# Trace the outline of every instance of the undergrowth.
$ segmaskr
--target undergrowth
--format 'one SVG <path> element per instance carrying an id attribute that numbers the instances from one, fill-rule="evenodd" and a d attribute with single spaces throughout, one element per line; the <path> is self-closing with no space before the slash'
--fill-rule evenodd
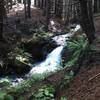
<path id="1" fill-rule="evenodd" d="M 30 100 L 55 100 L 54 97 L 55 90 L 53 86 L 51 85 L 47 85 L 49 86 L 44 86 L 39 89 L 36 93 L 32 93 L 34 94 L 32 95 Z"/>
<path id="2" fill-rule="evenodd" d="M 33 77 L 30 77 L 30 78 L 15 86 L 11 86 L 10 80 L 5 80 L 1 82 L 0 81 L 0 85 L 1 83 L 6 86 L 8 87 L 6 88 L 4 87 L 3 89 L 7 91 L 0 91 L 0 100 L 14 100 L 14 95 L 18 95 L 17 96 L 26 92 L 29 92 L 32 86 L 32 85 L 36 84 L 45 78 L 45 77 L 50 75 L 51 73 L 49 74 L 45 73 L 43 74 L 35 74 L 31 76 Z M 68 41 L 68 45 L 67 45 L 70 50 L 71 50 L 72 54 L 69 59 L 67 62 L 66 60 L 65 67 L 69 67 L 74 65 L 78 60 L 81 57 L 79 56 L 83 56 L 89 48 L 89 44 L 87 38 L 83 35 L 81 36 L 76 37 L 73 39 L 72 37 L 72 39 Z M 55 100 L 54 98 L 54 94 L 56 90 L 55 89 L 53 86 L 44 86 L 40 88 L 37 92 L 33 93 L 32 92 L 31 100 Z M 63 80 L 60 85 L 60 88 L 63 88 L 66 84 L 70 84 L 70 81 L 73 79 L 74 73 L 73 71 L 68 72 L 70 73 L 66 73 L 63 79 Z M 64 97 L 62 97 L 61 100 L 68 100 Z M 21 100 L 23 99 L 24 100 L 23 97 L 20 97 Z M 22 62 L 22 59 L 21 60 Z M 10 94 L 12 95 L 9 95 Z M 5 99 L 6 98 L 8 99 Z"/>
<path id="3" fill-rule="evenodd" d="M 81 58 L 89 49 L 89 45 L 88 40 L 85 35 L 80 35 L 78 36 L 73 38 L 67 41 L 67 45 L 68 49 L 72 52 L 72 56 L 71 54 L 70 57 L 69 56 L 68 61 L 64 61 L 67 62 L 63 65 L 66 67 L 69 67 L 74 65 L 75 64 L 76 64 L 80 57 Z"/>

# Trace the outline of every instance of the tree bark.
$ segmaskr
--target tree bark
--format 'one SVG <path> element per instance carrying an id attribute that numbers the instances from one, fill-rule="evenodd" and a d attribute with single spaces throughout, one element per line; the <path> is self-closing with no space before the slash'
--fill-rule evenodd
<path id="1" fill-rule="evenodd" d="M 46 31 L 48 31 L 49 20 L 50 18 L 50 14 L 51 2 L 50 0 L 46 0 Z"/>
<path id="2" fill-rule="evenodd" d="M 5 0 L 0 0 L 0 41 L 3 40 L 3 15 L 4 5 L 3 1 Z"/>
<path id="3" fill-rule="evenodd" d="M 93 16 L 89 14 L 91 13 L 90 9 L 88 10 L 87 4 L 87 0 L 79 0 L 81 9 L 81 25 L 83 30 L 87 36 L 88 39 L 90 44 L 92 43 L 95 38 L 95 29 L 93 23 L 93 17 L 90 18 L 90 16 Z M 91 19 L 91 20 L 90 21 L 90 19 Z M 92 22 L 91 23 L 91 21 L 92 21 Z"/>
<path id="4" fill-rule="evenodd" d="M 25 19 L 27 19 L 27 10 L 26 7 L 27 9 L 26 4 L 26 0 L 24 0 L 24 7 Z"/>
<path id="5" fill-rule="evenodd" d="M 28 16 L 26 17 L 31 18 L 31 0 L 28 0 L 27 12 Z"/>

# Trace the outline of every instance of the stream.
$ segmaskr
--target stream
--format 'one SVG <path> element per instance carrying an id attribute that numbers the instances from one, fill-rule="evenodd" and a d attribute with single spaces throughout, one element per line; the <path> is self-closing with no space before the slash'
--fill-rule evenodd
<path id="1" fill-rule="evenodd" d="M 61 68 L 61 60 L 63 59 L 61 59 L 63 48 L 67 45 L 66 40 L 68 40 L 71 36 L 75 34 L 75 32 L 76 32 L 80 29 L 80 25 L 76 25 L 75 29 L 69 31 L 71 32 L 68 33 L 63 35 L 59 35 L 52 38 L 53 40 L 54 41 L 58 44 L 56 45 L 60 45 L 54 49 L 51 53 L 49 53 L 44 61 L 34 66 L 33 67 L 29 73 L 29 75 L 35 74 L 36 73 L 41 74 L 47 72 L 55 72 L 55 70 L 57 70 Z"/>
<path id="2" fill-rule="evenodd" d="M 44 61 L 40 62 L 37 64 L 38 63 L 34 64 L 30 64 L 32 65 L 32 69 L 30 71 L 26 76 L 30 77 L 34 74 L 41 74 L 45 73 L 54 72 L 57 70 L 61 69 L 62 67 L 61 68 L 61 63 L 62 57 L 61 59 L 63 49 L 67 44 L 66 40 L 67 40 L 75 34 L 75 32 L 76 32 L 81 28 L 80 25 L 75 25 L 77 26 L 73 29 L 71 29 L 69 33 L 63 35 L 59 35 L 52 38 L 52 40 L 56 42 L 58 46 L 59 47 L 56 47 L 53 51 L 49 53 Z M 13 87 L 14 86 L 19 83 L 21 83 L 24 79 L 23 78 L 19 78 L 16 76 L 12 78 L 11 77 L 12 83 Z M 5 79 L 6 78 L 1 78 L 1 81 Z"/>

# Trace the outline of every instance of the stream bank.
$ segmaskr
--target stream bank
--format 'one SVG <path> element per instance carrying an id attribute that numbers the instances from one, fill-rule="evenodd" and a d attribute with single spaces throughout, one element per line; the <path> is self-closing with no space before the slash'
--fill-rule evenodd
<path id="1" fill-rule="evenodd" d="M 11 94 L 15 97 L 13 98 L 18 98 L 23 95 L 23 97 L 27 100 L 29 99 L 31 95 L 30 92 L 31 90 L 31 93 L 34 93 L 34 89 L 38 89 L 42 84 L 45 85 L 43 84 L 48 84 L 48 83 L 53 85 L 57 88 L 61 83 L 62 80 L 64 76 L 67 71 L 70 72 L 73 68 L 73 70 L 78 68 L 76 66 L 76 68 L 72 66 L 67 68 L 67 65 L 64 69 L 61 65 L 60 69 L 59 67 L 61 63 L 61 57 L 63 49 L 66 45 L 67 48 L 66 43 L 67 43 L 66 40 L 68 40 L 71 35 L 71 38 L 74 34 L 75 33 L 76 35 L 77 31 L 76 33 L 77 30 L 74 32 L 75 31 L 71 31 L 72 33 L 65 34 L 63 35 L 58 35 L 58 39 L 55 40 L 58 40 L 54 42 L 57 42 L 55 43 L 59 46 L 56 47 L 49 53 L 44 61 L 39 63 L 34 66 L 33 65 L 33 69 L 31 66 L 31 71 L 29 72 L 27 80 L 25 80 L 23 81 L 24 78 L 22 76 L 22 80 L 21 78 L 18 78 L 18 80 L 14 82 L 14 86 L 16 86 L 9 89 L 7 87 L 8 94 L 13 93 Z M 76 41 L 76 43 L 80 43 L 82 42 Z M 77 27 L 74 29 L 79 29 L 81 27 L 77 28 Z M 15 89 L 13 92 L 12 88 Z M 81 48 L 83 48 L 82 45 L 81 46 L 80 44 Z M 21 84 L 16 84 L 16 83 L 20 83 Z M 19 91 L 19 90 L 23 90 L 24 91 Z M 81 39 L 83 40 L 86 38 Z M 60 40 L 64 40 L 62 41 L 61 42 Z M 36 74 L 41 73 L 38 75 Z M 66 51 L 66 50 L 67 49 L 63 50 Z M 40 82 L 39 83 L 39 84 L 36 83 Z M 32 89 L 29 88 L 33 87 L 32 88 Z M 24 92 L 25 94 L 25 95 L 23 94 Z M 77 60 L 76 58 L 75 61 Z M 57 38 L 57 36 L 55 37 Z M 54 39 L 56 38 L 52 38 Z M 58 41 L 59 40 L 60 41 L 59 42 Z M 58 45 L 57 43 L 59 43 Z M 30 65 L 32 66 L 32 64 Z M 47 71 L 48 69 L 48 73 Z M 17 96 L 16 94 L 17 92 Z M 73 38 L 72 39 L 73 41 Z M 47 67 L 48 66 L 50 67 Z"/>

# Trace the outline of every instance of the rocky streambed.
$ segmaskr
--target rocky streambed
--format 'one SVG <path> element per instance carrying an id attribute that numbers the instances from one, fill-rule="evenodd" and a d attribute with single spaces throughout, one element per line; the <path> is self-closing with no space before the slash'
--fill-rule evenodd
<path id="1" fill-rule="evenodd" d="M 61 64 L 62 56 L 62 54 L 64 50 L 64 48 L 67 44 L 66 40 L 67 40 L 71 37 L 79 30 L 80 30 L 80 25 L 76 25 L 75 29 L 71 30 L 70 31 L 70 32 L 65 34 L 56 36 L 51 38 L 51 39 L 40 42 L 40 41 L 34 43 L 28 42 L 28 43 L 24 45 L 25 51 L 26 52 L 30 53 L 32 55 L 28 57 L 32 59 L 31 63 L 27 63 L 20 60 L 24 59 L 24 57 L 21 58 L 20 54 L 17 58 L 19 58 L 16 60 L 20 62 L 17 62 L 14 66 L 10 65 L 9 64 L 10 68 L 12 66 L 14 72 L 10 75 L 8 75 L 11 80 L 13 85 L 17 84 L 21 82 L 31 76 L 35 74 L 40 74 L 53 72 L 53 73 L 63 68 Z M 1 81 L 3 81 L 5 79 L 5 75 L 4 77 L 1 77 Z"/>

